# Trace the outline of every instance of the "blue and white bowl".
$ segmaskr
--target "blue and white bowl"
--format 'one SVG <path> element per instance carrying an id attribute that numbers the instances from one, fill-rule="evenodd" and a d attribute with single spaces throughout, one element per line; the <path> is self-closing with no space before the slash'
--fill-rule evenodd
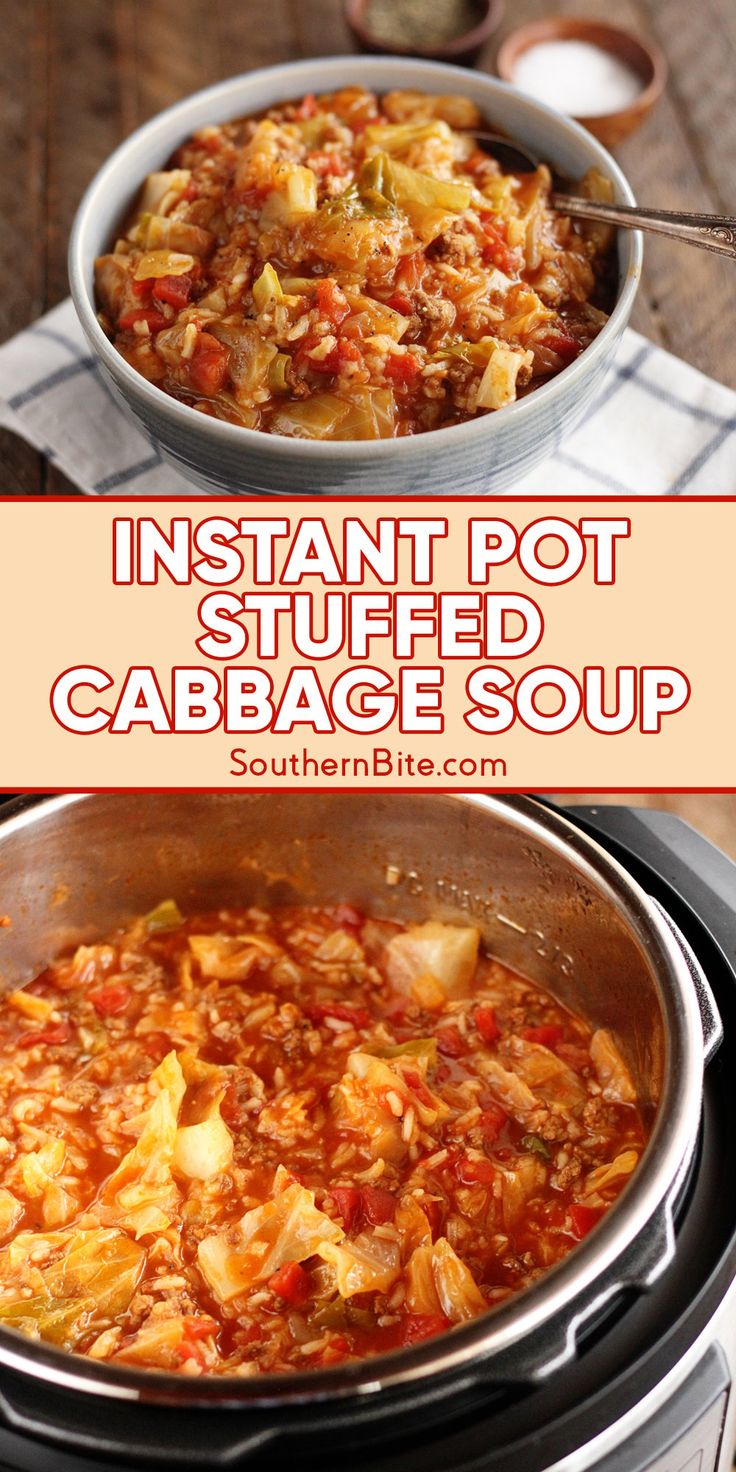
<path id="1" fill-rule="evenodd" d="M 400 88 L 465 95 L 475 102 L 493 125 L 515 137 L 564 176 L 576 179 L 595 166 L 612 180 L 618 203 L 635 202 L 625 177 L 607 151 L 584 128 L 496 79 L 452 66 L 399 58 L 341 57 L 280 65 L 224 81 L 177 103 L 138 129 L 115 151 L 90 184 L 77 212 L 70 243 L 69 270 L 72 295 L 85 332 L 113 389 L 135 420 L 159 442 L 163 455 L 199 488 L 251 494 L 447 495 L 513 492 L 531 469 L 551 454 L 579 423 L 600 388 L 630 315 L 641 273 L 642 243 L 639 232 L 619 232 L 617 301 L 611 317 L 597 338 L 571 366 L 512 406 L 468 422 L 413 437 L 367 442 L 308 442 L 250 430 L 208 417 L 168 396 L 140 376 L 115 349 L 97 322 L 94 297 L 94 259 L 109 248 L 120 222 L 130 208 L 146 174 L 163 166 L 171 154 L 196 128 L 260 111 L 274 104 L 347 85 L 362 85 L 379 92 Z"/>

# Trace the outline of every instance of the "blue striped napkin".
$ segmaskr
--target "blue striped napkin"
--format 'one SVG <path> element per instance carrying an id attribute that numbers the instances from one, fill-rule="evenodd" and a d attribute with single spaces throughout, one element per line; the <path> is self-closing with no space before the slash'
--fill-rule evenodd
<path id="1" fill-rule="evenodd" d="M 583 423 L 558 452 L 521 483 L 509 484 L 507 491 L 547 495 L 736 494 L 736 394 L 629 330 L 600 396 Z M 191 495 L 197 490 L 163 460 L 157 445 L 131 423 L 111 395 L 84 338 L 69 299 L 0 347 L 0 424 L 16 432 L 54 462 L 85 494 Z M 451 485 L 437 489 L 451 494 Z"/>

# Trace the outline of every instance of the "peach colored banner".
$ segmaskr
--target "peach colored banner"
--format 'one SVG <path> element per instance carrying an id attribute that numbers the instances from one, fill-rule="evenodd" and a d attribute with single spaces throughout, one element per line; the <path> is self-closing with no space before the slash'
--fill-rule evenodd
<path id="1" fill-rule="evenodd" d="M 735 501 L 535 501 L 498 499 L 491 501 L 101 501 L 3 501 L 0 505 L 0 597 L 2 601 L 0 785 L 4 790 L 172 787 L 622 788 L 736 787 L 736 698 L 733 671 Z"/>

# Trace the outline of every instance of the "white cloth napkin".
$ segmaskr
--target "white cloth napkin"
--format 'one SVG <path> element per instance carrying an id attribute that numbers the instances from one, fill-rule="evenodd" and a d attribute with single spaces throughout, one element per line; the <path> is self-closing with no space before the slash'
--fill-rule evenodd
<path id="1" fill-rule="evenodd" d="M 549 495 L 728 494 L 736 493 L 736 394 L 628 330 L 598 401 L 562 449 L 520 484 L 509 484 L 507 491 Z M 0 347 L 0 423 L 19 434 L 55 463 L 75 485 L 87 494 L 197 495 L 189 482 L 164 462 L 156 444 L 130 423 L 112 398 L 81 331 L 69 299 Z"/>

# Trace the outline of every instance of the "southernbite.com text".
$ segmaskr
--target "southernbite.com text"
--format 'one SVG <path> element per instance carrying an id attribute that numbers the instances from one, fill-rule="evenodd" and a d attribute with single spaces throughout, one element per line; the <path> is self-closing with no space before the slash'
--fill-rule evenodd
<path id="1" fill-rule="evenodd" d="M 442 782 L 504 779 L 508 776 L 506 760 L 496 757 L 450 756 L 442 760 L 384 747 L 372 747 L 364 756 L 316 757 L 305 748 L 296 753 L 264 756 L 247 748 L 237 747 L 230 752 L 229 775 L 268 785 L 270 781 L 292 783 L 293 779 L 324 780 L 326 784 L 373 784 L 377 782 L 415 780 L 419 783 L 435 780 Z"/>

